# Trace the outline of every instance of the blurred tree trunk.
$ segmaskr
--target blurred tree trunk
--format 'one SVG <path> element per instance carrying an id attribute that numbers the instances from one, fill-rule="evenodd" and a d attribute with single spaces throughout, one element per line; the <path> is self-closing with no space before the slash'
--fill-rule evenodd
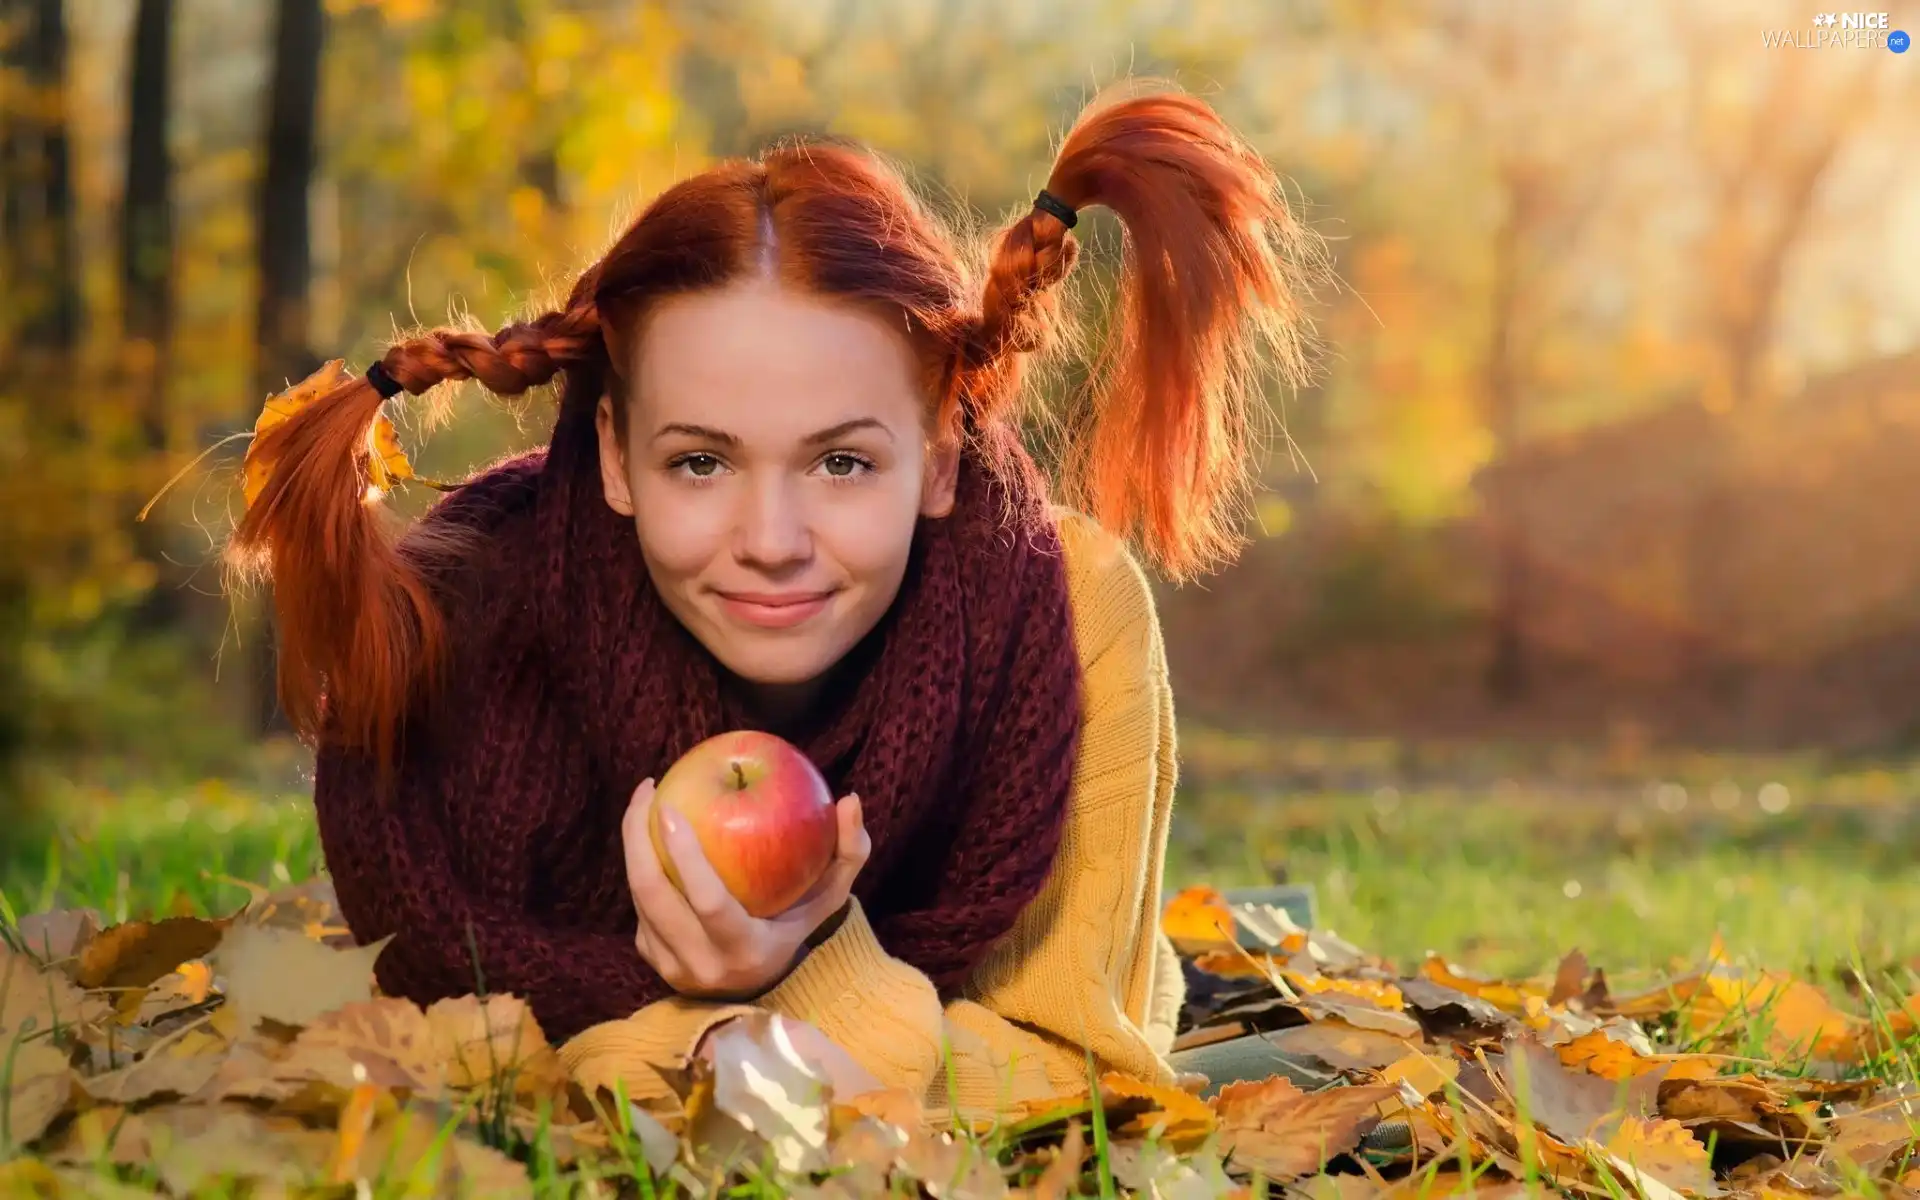
<path id="1" fill-rule="evenodd" d="M 1516 331 L 1518 305 L 1523 296 L 1521 256 L 1523 241 L 1536 219 L 1536 194 L 1523 170 L 1504 171 L 1505 211 L 1492 238 L 1491 322 L 1484 372 L 1488 421 L 1497 462 L 1509 461 L 1518 443 L 1523 370 Z M 1518 700 L 1527 689 L 1529 666 L 1525 637 L 1527 558 L 1521 471 L 1500 471 L 1488 495 L 1488 522 L 1493 532 L 1494 571 L 1491 621 L 1492 647 L 1486 683 L 1492 696 L 1501 703 Z"/>
<path id="2" fill-rule="evenodd" d="M 58 374 L 68 366 L 79 339 L 81 307 L 68 121 L 67 74 L 68 39 L 62 0 L 11 0 L 0 10 L 16 39 L 10 48 L 9 65 L 26 84 L 7 104 L 5 143 L 5 235 L 9 305 L 16 317 L 16 361 Z"/>
<path id="3" fill-rule="evenodd" d="M 6 37 L 0 68 L 14 85 L 0 97 L 0 264 L 7 301 L 0 309 L 0 360 L 8 364 L 7 390 L 19 408 L 26 454 L 58 450 L 78 433 L 75 375 L 82 317 L 68 120 L 68 36 L 61 0 L 0 0 L 0 37 Z M 0 831 L 12 831 L 31 797 L 24 796 L 23 757 L 32 750 L 36 703 L 28 691 L 23 649 L 32 632 L 33 582 L 27 555 L 14 546 L 13 524 L 29 513 L 0 514 L 0 669 Z"/>
<path id="4" fill-rule="evenodd" d="M 120 245 L 123 327 L 122 364 L 137 408 L 144 446 L 153 463 L 165 465 L 170 447 L 166 390 L 173 316 L 173 233 L 172 164 L 168 145 L 174 0 L 139 0 L 131 41 L 127 118 L 126 171 L 121 216 Z M 136 530 L 138 553 L 155 567 L 156 585 L 135 617 L 141 628 L 158 630 L 182 619 L 182 582 L 168 563 L 164 522 L 145 521 Z"/>
<path id="5" fill-rule="evenodd" d="M 320 364 L 309 338 L 311 265 L 309 194 L 317 158 L 317 112 L 324 30 L 323 0 L 280 0 L 274 38 L 264 160 L 257 200 L 257 247 L 259 283 L 256 335 L 259 355 L 256 372 L 255 403 L 312 373 Z M 275 690 L 275 638 L 264 629 L 255 637 L 251 678 L 258 691 L 255 717 L 262 733 L 284 728 Z"/>

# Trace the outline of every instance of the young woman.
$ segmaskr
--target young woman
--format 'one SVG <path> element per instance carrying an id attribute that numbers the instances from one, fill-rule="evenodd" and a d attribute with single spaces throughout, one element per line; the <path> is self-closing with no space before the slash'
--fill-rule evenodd
<path id="1" fill-rule="evenodd" d="M 718 1024 L 756 1008 L 781 1014 L 842 1087 L 906 1086 L 942 1108 L 991 1112 L 1085 1086 L 1087 1062 L 1164 1083 L 1183 976 L 1156 923 L 1175 769 L 1172 705 L 1151 592 L 1123 538 L 1176 579 L 1232 556 L 1263 366 L 1302 379 L 1307 339 L 1300 304 L 1322 261 L 1266 164 L 1197 99 L 1155 93 L 1099 101 L 1072 128 L 1035 206 L 998 233 L 979 274 L 891 169 L 839 144 L 796 144 L 710 169 L 663 193 L 579 281 L 565 307 L 486 336 L 444 331 L 409 339 L 257 440 L 249 459 L 265 477 L 232 546 L 274 583 L 284 709 L 319 746 L 315 798 L 323 848 L 345 918 L 361 941 L 392 937 L 377 966 L 382 989 L 423 1002 L 482 989 L 524 996 L 582 1084 L 621 1084 L 641 1102 L 668 1098 L 658 1069 L 683 1062 Z M 684 894 L 667 883 L 647 832 L 653 779 L 702 738 L 741 726 L 772 729 L 804 748 L 841 795 L 838 859 L 815 891 L 783 915 L 756 920 L 725 892 L 685 826 L 665 826 Z M 549 447 L 477 475 L 396 540 L 371 502 L 370 430 L 387 399 L 469 377 L 504 395 L 559 377 L 565 382 Z M 1099 205 L 1117 214 L 1126 234 L 1121 290 L 1083 420 L 1071 422 L 1051 488 L 1018 440 L 1024 367 L 1067 339 L 1058 289 L 1075 263 L 1078 213 Z"/>

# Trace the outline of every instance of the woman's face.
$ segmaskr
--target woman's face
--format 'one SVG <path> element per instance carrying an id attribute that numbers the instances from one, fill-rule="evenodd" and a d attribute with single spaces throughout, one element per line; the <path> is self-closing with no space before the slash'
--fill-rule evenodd
<path id="1" fill-rule="evenodd" d="M 723 289 L 673 298 L 652 311 L 626 371 L 630 394 L 625 445 L 614 431 L 610 401 L 602 399 L 598 421 L 604 494 L 613 510 L 633 518 L 650 578 L 669 609 L 730 672 L 755 685 L 795 685 L 817 680 L 878 624 L 899 590 L 919 516 L 945 516 L 953 505 L 957 453 L 929 448 L 919 368 L 905 335 L 875 313 L 756 280 Z"/>

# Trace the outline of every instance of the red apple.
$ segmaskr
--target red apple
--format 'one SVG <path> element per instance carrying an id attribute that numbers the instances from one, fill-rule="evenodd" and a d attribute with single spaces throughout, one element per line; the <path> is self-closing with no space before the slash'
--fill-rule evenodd
<path id="1" fill-rule="evenodd" d="M 838 843 L 835 801 L 823 776 L 800 750 L 775 735 L 754 730 L 720 734 L 697 745 L 674 763 L 657 783 L 650 830 L 655 850 L 670 883 L 684 891 L 664 841 L 661 814 L 670 808 L 688 823 L 720 880 L 750 914 L 764 918 L 782 913 L 806 894 L 830 866 Z"/>

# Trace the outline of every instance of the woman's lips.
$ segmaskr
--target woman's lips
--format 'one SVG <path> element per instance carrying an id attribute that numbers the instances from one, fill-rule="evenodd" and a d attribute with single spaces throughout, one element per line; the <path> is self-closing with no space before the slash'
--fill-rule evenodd
<path id="1" fill-rule="evenodd" d="M 779 593 L 719 592 L 718 596 L 722 606 L 732 618 L 747 624 L 770 629 L 788 628 L 800 624 L 823 610 L 831 599 L 832 592 Z"/>

